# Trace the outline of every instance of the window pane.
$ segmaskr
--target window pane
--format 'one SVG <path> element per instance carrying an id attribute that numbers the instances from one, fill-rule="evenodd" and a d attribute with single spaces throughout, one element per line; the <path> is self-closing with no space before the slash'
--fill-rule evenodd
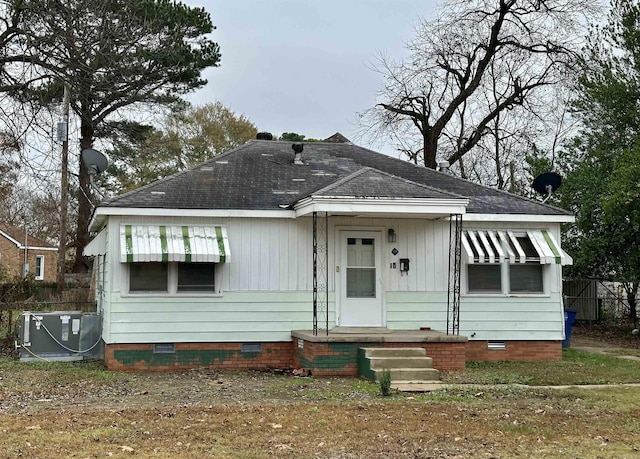
<path id="1" fill-rule="evenodd" d="M 501 292 L 501 269 L 500 265 L 476 264 L 470 264 L 468 267 L 468 292 Z"/>
<path id="2" fill-rule="evenodd" d="M 129 266 L 129 290 L 132 292 L 144 292 L 148 291 L 167 292 L 167 281 L 168 265 L 165 263 L 131 263 Z"/>
<path id="3" fill-rule="evenodd" d="M 509 266 L 510 278 L 510 292 L 532 292 L 539 293 L 543 292 L 542 269 L 542 265 L 538 264 L 513 264 Z"/>
<path id="4" fill-rule="evenodd" d="M 347 268 L 347 298 L 375 298 L 375 278 L 376 272 L 375 268 Z"/>
<path id="5" fill-rule="evenodd" d="M 43 277 L 43 267 L 44 257 L 42 256 L 36 256 L 35 277 L 37 279 L 42 279 Z"/>
<path id="6" fill-rule="evenodd" d="M 177 292 L 215 292 L 214 277 L 214 263 L 178 263 L 178 281 Z"/>
<path id="7" fill-rule="evenodd" d="M 349 238 L 353 240 L 353 245 L 348 240 L 347 257 L 347 265 L 351 267 L 375 267 L 375 252 L 374 239 Z"/>

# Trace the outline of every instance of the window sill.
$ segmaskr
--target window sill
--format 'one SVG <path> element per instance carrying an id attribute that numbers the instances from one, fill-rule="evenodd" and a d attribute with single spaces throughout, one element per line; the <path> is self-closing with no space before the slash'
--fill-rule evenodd
<path id="1" fill-rule="evenodd" d="M 178 293 L 156 292 L 141 292 L 139 293 L 122 293 L 121 296 L 123 298 L 221 298 L 224 296 L 223 293 L 195 293 L 197 292 L 190 293 L 184 292 Z"/>
<path id="2" fill-rule="evenodd" d="M 551 295 L 543 292 L 539 293 L 511 293 L 507 294 L 496 292 L 489 292 L 485 293 L 475 292 L 470 293 L 465 293 L 461 295 L 464 297 L 469 297 L 473 298 L 477 297 L 484 298 L 550 298 Z"/>

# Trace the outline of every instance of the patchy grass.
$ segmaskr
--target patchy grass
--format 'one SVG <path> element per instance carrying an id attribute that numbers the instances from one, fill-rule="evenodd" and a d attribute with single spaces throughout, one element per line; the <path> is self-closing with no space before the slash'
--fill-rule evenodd
<path id="1" fill-rule="evenodd" d="M 0 422 L 3 426 L 0 447 L 7 457 L 122 457 L 199 458 L 203 457 L 248 458 L 280 457 L 285 458 L 453 457 L 594 458 L 636 457 L 640 444 L 640 432 L 638 404 L 640 392 L 637 388 L 618 388 L 613 390 L 618 400 L 630 399 L 629 403 L 611 405 L 605 399 L 607 391 L 524 391 L 494 394 L 489 392 L 456 402 L 436 400 L 428 397 L 381 398 L 364 402 L 318 401 L 314 404 L 297 402 L 221 403 L 212 398 L 209 405 L 185 406 L 183 396 L 151 408 L 119 407 L 92 409 L 78 408 L 71 404 L 65 410 L 0 415 Z"/>
<path id="2" fill-rule="evenodd" d="M 443 373 L 443 381 L 450 383 L 471 384 L 514 384 L 537 385 L 572 385 L 640 383 L 640 362 L 623 359 L 617 357 L 586 352 L 570 348 L 563 350 L 563 360 L 555 362 L 467 362 L 467 369 L 463 372 L 451 372 Z"/>
<path id="3" fill-rule="evenodd" d="M 632 356 L 640 358 L 640 350 L 628 349 L 608 349 L 604 351 L 606 354 L 617 355 L 628 356 Z"/>
<path id="4" fill-rule="evenodd" d="M 354 378 L 303 378 L 254 372 L 222 373 L 212 369 L 174 373 L 118 373 L 105 371 L 99 363 L 20 363 L 0 358 L 0 450 L 4 457 L 63 458 L 69 457 L 246 458 L 403 458 L 407 457 L 462 458 L 518 457 L 523 458 L 611 458 L 640 456 L 640 388 L 620 386 L 594 390 L 575 387 L 564 390 L 503 385 L 510 382 L 536 384 L 583 381 L 593 383 L 607 379 L 617 382 L 628 382 L 630 372 L 640 375 L 638 363 L 607 356 L 592 356 L 569 349 L 563 362 L 512 364 L 472 364 L 467 371 L 455 374 L 456 378 L 479 384 L 502 383 L 497 386 L 455 386 L 424 394 L 393 393 L 391 397 L 381 397 L 377 383 Z"/>

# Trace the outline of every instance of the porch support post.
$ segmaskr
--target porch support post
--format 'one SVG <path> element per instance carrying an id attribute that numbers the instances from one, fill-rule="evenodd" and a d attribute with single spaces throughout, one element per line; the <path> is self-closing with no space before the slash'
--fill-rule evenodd
<path id="1" fill-rule="evenodd" d="M 318 336 L 318 330 L 324 327 L 325 333 L 328 336 L 328 213 L 324 212 L 324 218 L 315 211 L 313 213 L 313 335 Z"/>
<path id="2" fill-rule="evenodd" d="M 461 250 L 462 214 L 450 214 L 449 257 L 448 296 L 447 307 L 447 335 L 459 335 L 460 297 L 460 280 Z"/>

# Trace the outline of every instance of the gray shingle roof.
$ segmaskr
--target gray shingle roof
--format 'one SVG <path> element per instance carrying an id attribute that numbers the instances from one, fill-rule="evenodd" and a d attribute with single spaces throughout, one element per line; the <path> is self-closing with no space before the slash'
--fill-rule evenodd
<path id="1" fill-rule="evenodd" d="M 313 193 L 314 196 L 356 197 L 397 198 L 423 198 L 442 199 L 461 198 L 463 197 L 440 191 L 418 183 L 413 182 L 369 167 L 365 167 Z"/>
<path id="2" fill-rule="evenodd" d="M 237 209 L 276 210 L 293 204 L 303 198 L 316 194 L 324 196 L 451 198 L 469 198 L 468 213 L 571 215 L 566 211 L 426 168 L 351 144 L 324 142 L 305 143 L 302 155 L 304 165 L 293 165 L 294 153 L 289 142 L 254 140 L 223 155 L 218 156 L 192 169 L 181 172 L 107 201 L 101 206 L 112 207 L 203 209 Z"/>

